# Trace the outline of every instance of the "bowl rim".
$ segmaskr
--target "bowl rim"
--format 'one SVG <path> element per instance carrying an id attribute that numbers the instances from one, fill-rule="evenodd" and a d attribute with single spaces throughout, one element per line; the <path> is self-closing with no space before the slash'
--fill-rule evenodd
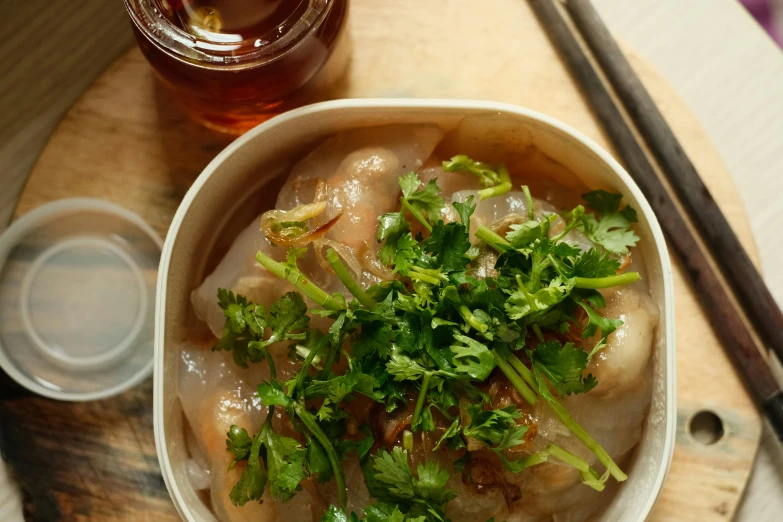
<path id="1" fill-rule="evenodd" d="M 676 371 L 674 294 L 672 266 L 662 229 L 647 199 L 625 168 L 606 150 L 577 129 L 555 118 L 534 110 L 511 103 L 466 99 L 382 98 L 362 98 L 333 100 L 304 106 L 281 114 L 254 127 L 227 146 L 204 168 L 185 195 L 173 218 L 164 244 L 158 273 L 154 345 L 154 363 L 153 404 L 154 432 L 158 457 L 164 481 L 181 518 L 190 522 L 196 522 L 191 514 L 183 511 L 185 500 L 175 483 L 171 479 L 173 471 L 166 451 L 162 396 L 163 388 L 163 361 L 166 291 L 167 278 L 172 250 L 182 222 L 197 194 L 212 175 L 224 161 L 256 137 L 288 121 L 304 118 L 316 113 L 339 111 L 346 109 L 458 109 L 496 111 L 526 117 L 555 128 L 581 142 L 614 171 L 637 202 L 638 210 L 646 216 L 661 264 L 663 284 L 663 300 L 666 306 L 662 313 L 666 318 L 667 330 L 664 337 L 666 356 L 666 379 L 664 390 L 667 401 L 665 412 L 665 437 L 663 443 L 664 461 L 652 485 L 654 494 L 647 497 L 642 520 L 646 520 L 658 498 L 670 469 L 673 455 L 676 430 Z"/>

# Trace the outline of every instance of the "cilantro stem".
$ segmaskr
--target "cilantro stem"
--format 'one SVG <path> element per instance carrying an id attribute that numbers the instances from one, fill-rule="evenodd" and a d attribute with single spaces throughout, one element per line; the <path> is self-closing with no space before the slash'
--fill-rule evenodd
<path id="1" fill-rule="evenodd" d="M 403 435 L 403 446 L 405 450 L 412 452 L 414 443 L 413 433 L 408 430 L 404 430 Z"/>
<path id="2" fill-rule="evenodd" d="M 265 347 L 263 350 L 264 357 L 266 358 L 270 371 L 270 375 L 273 380 L 276 380 L 276 367 L 272 356 Z"/>
<path id="3" fill-rule="evenodd" d="M 418 428 L 419 420 L 425 402 L 430 380 L 432 375 L 432 372 L 426 372 L 424 375 L 421 386 L 421 388 L 415 407 L 411 423 L 411 430 L 414 430 L 417 426 Z"/>
<path id="4" fill-rule="evenodd" d="M 571 467 L 583 473 L 589 473 L 591 469 L 587 462 L 568 451 L 554 444 L 549 444 L 546 448 L 521 459 L 514 461 L 512 465 L 515 472 L 537 465 L 548 462 L 550 457 L 555 457 Z"/>
<path id="5" fill-rule="evenodd" d="M 475 231 L 475 236 L 492 248 L 501 253 L 502 253 L 508 250 L 513 250 L 512 244 L 501 236 L 484 225 L 482 225 Z"/>
<path id="6" fill-rule="evenodd" d="M 291 398 L 294 393 L 303 383 L 309 369 L 317 355 L 328 343 L 330 336 L 325 336 L 320 339 L 318 343 L 309 353 L 303 362 L 301 368 L 297 374 L 292 386 L 289 387 L 287 394 Z"/>
<path id="7" fill-rule="evenodd" d="M 501 164 L 498 170 L 498 172 L 500 179 L 500 184 L 484 189 L 478 191 L 479 199 L 482 200 L 508 193 L 512 188 L 510 177 L 508 170 L 504 164 Z"/>
<path id="8" fill-rule="evenodd" d="M 413 270 L 418 267 L 413 266 L 409 273 L 409 278 L 412 280 L 419 281 L 430 284 L 435 285 L 440 284 L 441 280 L 426 274 L 420 273 Z"/>
<path id="9" fill-rule="evenodd" d="M 297 269 L 286 264 L 277 262 L 259 250 L 256 255 L 256 260 L 269 271 L 278 277 L 288 281 L 309 298 L 319 305 L 329 310 L 341 310 L 345 308 L 340 301 L 331 296 L 311 282 Z"/>
<path id="10" fill-rule="evenodd" d="M 632 283 L 641 279 L 639 272 L 626 272 L 628 273 L 619 274 L 612 276 L 597 278 L 592 278 L 574 277 L 574 287 L 584 289 L 597 289 L 608 288 Z"/>
<path id="11" fill-rule="evenodd" d="M 579 471 L 584 484 L 598 491 L 602 491 L 604 488 L 603 480 L 593 468 L 584 460 L 561 447 L 554 444 L 549 444 L 546 448 L 521 459 L 513 461 L 508 461 L 502 454 L 500 455 L 506 464 L 507 468 L 511 470 L 515 473 L 519 473 L 525 469 L 548 462 L 550 457 L 554 457 L 561 461 L 565 464 Z"/>
<path id="12" fill-rule="evenodd" d="M 337 338 L 329 350 L 323 364 L 323 369 L 321 373 L 321 380 L 328 380 L 331 368 L 339 356 L 341 349 L 342 343 L 344 338 L 341 336 Z M 331 337 L 330 335 L 325 338 Z"/>
<path id="13" fill-rule="evenodd" d="M 542 464 L 548 461 L 548 453 L 545 449 L 532 454 L 524 458 L 513 461 L 513 471 L 517 473 L 527 468 Z"/>
<path id="14" fill-rule="evenodd" d="M 533 199 L 529 187 L 526 185 L 522 185 L 522 190 L 525 196 L 527 207 L 527 214 L 529 220 L 533 220 L 534 216 Z"/>
<path id="15" fill-rule="evenodd" d="M 409 211 L 431 234 L 432 230 L 432 227 L 427 221 L 423 214 L 415 207 L 409 203 L 405 197 L 400 197 L 401 206 Z"/>
<path id="16" fill-rule="evenodd" d="M 509 363 L 498 354 L 496 350 L 492 350 L 492 353 L 496 361 L 498 367 L 527 402 L 532 405 L 536 404 L 538 399 L 535 394 L 525 383 L 520 376 Z"/>
<path id="17" fill-rule="evenodd" d="M 419 281 L 434 285 L 438 285 L 444 281 L 448 281 L 448 277 L 443 274 L 441 269 L 429 269 L 420 267 L 415 265 L 410 267 L 410 270 L 408 276 L 411 280 Z"/>
<path id="18" fill-rule="evenodd" d="M 558 234 L 550 239 L 553 243 L 559 241 L 569 233 L 576 225 L 579 222 L 580 218 L 584 213 L 584 207 L 581 205 L 579 205 L 571 211 L 571 220 L 567 224 L 563 231 Z"/>
<path id="19" fill-rule="evenodd" d="M 537 323 L 533 323 L 532 325 L 532 329 L 538 340 L 543 342 L 544 340 L 543 333 L 540 327 Z"/>
<path id="20" fill-rule="evenodd" d="M 531 388 L 536 389 L 536 384 L 534 376 L 530 369 L 517 357 L 515 355 L 511 354 L 506 360 L 519 374 Z"/>
<path id="21" fill-rule="evenodd" d="M 627 480 L 627 475 L 617 465 L 601 445 L 575 421 L 571 415 L 561 403 L 555 398 L 551 396 L 544 396 L 548 404 L 564 425 L 575 435 L 596 455 L 598 459 L 607 469 L 612 476 L 619 482 Z"/>
<path id="22" fill-rule="evenodd" d="M 331 441 L 318 425 L 315 418 L 306 409 L 301 403 L 295 403 L 294 409 L 298 417 L 306 427 L 324 448 L 333 471 L 337 488 L 339 498 L 340 506 L 344 508 L 347 504 L 347 492 L 344 474 L 339 458 Z"/>
<path id="23" fill-rule="evenodd" d="M 363 306 L 372 311 L 378 306 L 377 302 L 369 296 L 351 276 L 337 253 L 333 248 L 329 248 L 326 254 L 326 258 L 340 280 L 348 290 Z"/>
<path id="24" fill-rule="evenodd" d="M 589 472 L 590 468 L 589 464 L 585 461 L 572 453 L 554 444 L 550 444 L 546 450 L 549 454 L 581 472 Z"/>
<path id="25" fill-rule="evenodd" d="M 458 310 L 462 318 L 473 328 L 481 333 L 486 332 L 489 328 L 487 324 L 481 322 L 472 312 L 465 304 L 459 306 Z"/>

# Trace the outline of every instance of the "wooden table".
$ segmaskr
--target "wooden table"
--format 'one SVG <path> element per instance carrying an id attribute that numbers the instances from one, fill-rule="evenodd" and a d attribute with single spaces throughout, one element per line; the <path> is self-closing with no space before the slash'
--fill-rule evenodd
<path id="1" fill-rule="evenodd" d="M 768 273 L 773 276 L 773 291 L 783 295 L 783 273 L 775 274 L 773 263 L 783 249 L 783 242 L 767 240 L 777 236 L 783 219 L 774 200 L 783 184 L 775 175 L 781 171 L 781 159 L 773 153 L 783 145 L 783 102 L 771 98 L 783 85 L 783 62 L 779 53 L 740 8 L 728 0 L 691 0 L 686 11 L 677 0 L 624 2 L 620 0 L 597 0 L 596 4 L 612 29 L 661 70 L 699 116 L 734 175 L 749 212 Z M 119 42 L 127 41 L 127 34 L 120 31 L 107 48 L 105 39 L 88 31 L 96 17 L 107 23 L 123 24 L 121 18 L 106 7 L 96 8 L 97 0 L 78 12 L 65 13 L 37 0 L 29 3 L 30 11 L 62 32 L 64 27 L 89 36 L 87 40 L 78 39 L 82 56 L 97 54 L 97 58 L 75 75 L 84 85 L 114 53 Z M 54 121 L 75 95 L 72 87 L 60 97 L 52 97 L 49 103 L 28 103 L 27 110 L 38 110 L 38 118 L 0 127 L 0 132 L 11 132 L 15 164 L 33 161 L 37 155 L 35 136 L 40 144 L 46 133 L 45 121 Z M 749 496 L 765 501 L 751 501 L 741 510 L 740 519 L 771 520 L 783 510 L 774 501 L 783 489 L 782 480 L 771 473 L 773 453 L 762 453 L 758 474 L 764 487 L 752 485 Z M 73 59 L 69 69 L 50 57 L 52 68 L 45 68 L 49 81 L 45 86 L 57 86 L 58 73 L 68 86 L 68 72 L 73 73 Z M 15 67 L 17 81 L 36 81 L 31 68 Z M 0 147 L 0 163 L 5 168 L 11 149 L 7 140 Z M 0 94 L 0 114 L 6 114 L 2 107 L 18 107 L 7 94 Z M 11 186 L 19 181 L 18 167 L 16 179 L 4 175 L 0 183 Z M 12 47 L 7 43 L 0 51 L 0 56 L 6 55 Z M 22 101 L 33 99 L 36 93 L 33 88 L 28 98 L 22 97 Z M 89 54 L 82 50 L 92 42 Z M 10 200 L 7 190 L 2 190 L 3 197 Z M 703 23 L 709 14 L 710 24 Z M 756 83 L 748 78 L 760 78 Z"/>

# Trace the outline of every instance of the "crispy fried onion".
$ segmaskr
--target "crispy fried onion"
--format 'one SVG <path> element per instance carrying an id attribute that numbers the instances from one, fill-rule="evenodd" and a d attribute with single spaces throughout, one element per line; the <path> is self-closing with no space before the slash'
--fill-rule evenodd
<path id="1" fill-rule="evenodd" d="M 521 489 L 517 485 L 509 483 L 505 478 L 503 472 L 495 465 L 487 459 L 479 457 L 473 457 L 464 468 L 462 475 L 462 480 L 465 485 L 473 488 L 478 494 L 485 494 L 493 490 L 501 490 L 508 507 L 511 508 L 515 502 L 521 498 Z"/>
<path id="2" fill-rule="evenodd" d="M 313 241 L 313 246 L 317 261 L 322 268 L 330 273 L 335 273 L 331 266 L 325 258 L 323 252 L 325 247 L 329 247 L 333 248 L 353 272 L 354 276 L 357 280 L 361 280 L 362 274 L 362 268 L 357 258 L 352 249 L 345 245 L 333 240 L 324 238 L 320 238 Z"/>
<path id="3" fill-rule="evenodd" d="M 528 217 L 517 213 L 510 213 L 505 216 L 493 222 L 489 227 L 490 228 L 497 233 L 504 235 L 510 231 L 510 225 L 515 224 L 520 224 L 528 221 Z"/>
<path id="4" fill-rule="evenodd" d="M 309 228 L 307 221 L 320 215 L 326 208 L 326 203 L 322 201 L 298 206 L 291 210 L 271 210 L 264 213 L 261 219 L 261 229 L 271 242 L 287 247 L 303 247 L 316 240 L 322 238 L 341 216 L 341 212 L 324 224 L 313 229 Z"/>

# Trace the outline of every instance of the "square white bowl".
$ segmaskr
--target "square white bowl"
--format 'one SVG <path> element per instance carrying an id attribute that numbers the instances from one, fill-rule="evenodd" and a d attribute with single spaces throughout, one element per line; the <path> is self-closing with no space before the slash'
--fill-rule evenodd
<path id="1" fill-rule="evenodd" d="M 629 476 L 597 521 L 645 521 L 657 499 L 671 463 L 675 432 L 675 342 L 672 270 L 663 234 L 650 206 L 633 180 L 611 155 L 578 131 L 548 116 L 518 106 L 484 101 L 417 99 L 356 99 L 332 101 L 308 106 L 282 114 L 247 132 L 225 149 L 204 170 L 187 193 L 172 222 L 165 244 L 159 270 L 156 315 L 154 381 L 154 428 L 161 470 L 173 501 L 182 518 L 190 522 L 212 522 L 215 518 L 190 484 L 185 471 L 186 453 L 182 412 L 177 395 L 179 347 L 196 321 L 190 302 L 190 293 L 204 279 L 207 255 L 218 244 L 233 240 L 226 226 L 244 203 L 258 195 L 263 186 L 285 172 L 318 142 L 344 129 L 390 124 L 434 123 L 448 131 L 466 116 L 487 113 L 501 114 L 514 120 L 536 148 L 578 175 L 589 188 L 609 187 L 620 192 L 638 214 L 637 234 L 642 238 L 639 248 L 645 262 L 650 294 L 661 310 L 653 348 L 653 396 L 643 435 L 627 468 Z"/>

